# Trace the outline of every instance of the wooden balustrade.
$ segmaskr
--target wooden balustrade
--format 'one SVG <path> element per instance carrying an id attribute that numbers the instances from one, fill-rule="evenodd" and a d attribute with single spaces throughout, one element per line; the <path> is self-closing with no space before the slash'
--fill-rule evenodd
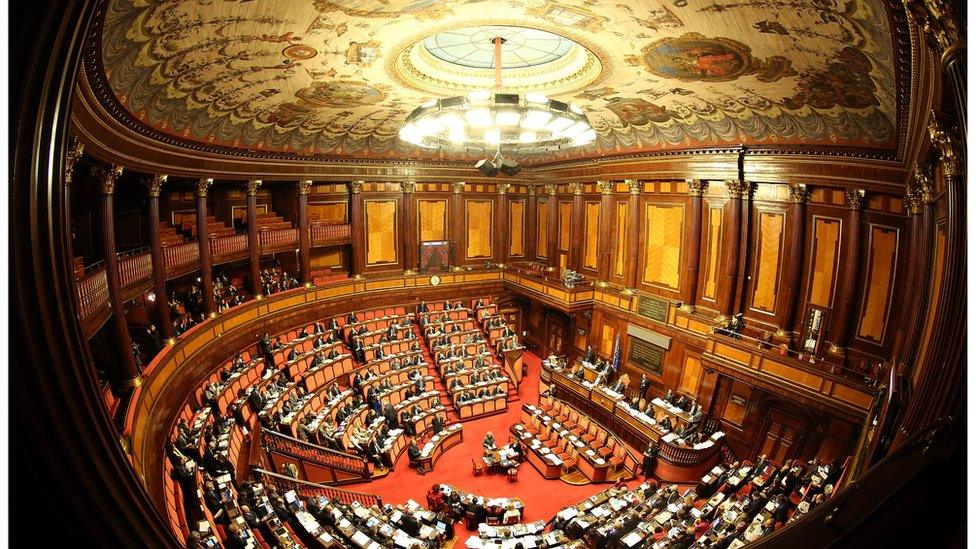
<path id="1" fill-rule="evenodd" d="M 108 284 L 104 263 L 100 267 L 90 272 L 77 281 L 77 287 L 80 313 L 82 320 L 87 317 L 108 307 L 109 303 L 108 296 Z"/>
<path id="2" fill-rule="evenodd" d="M 310 233 L 312 242 L 343 241 L 351 239 L 350 224 L 344 224 L 328 225 L 322 224 L 312 224 Z"/>
<path id="3" fill-rule="evenodd" d="M 266 252 L 272 250 L 293 248 L 298 246 L 299 238 L 299 230 L 296 228 L 281 229 L 265 230 L 260 233 L 260 244 L 262 251 Z"/>
<path id="4" fill-rule="evenodd" d="M 256 479 L 266 486 L 271 485 L 275 486 L 278 492 L 282 494 L 294 490 L 297 495 L 304 500 L 312 497 L 323 496 L 332 502 L 340 502 L 347 505 L 357 501 L 365 506 L 382 505 L 382 500 L 376 495 L 352 491 L 301 480 L 274 473 L 256 467 L 253 471 Z"/>
<path id="5" fill-rule="evenodd" d="M 278 468 L 285 463 L 294 463 L 298 468 L 302 477 L 313 482 L 328 482 L 334 484 L 367 481 L 372 477 L 368 462 L 363 457 L 336 451 L 291 437 L 275 431 L 262 430 L 262 445 L 268 454 L 269 460 Z"/>
<path id="6" fill-rule="evenodd" d="M 151 279 L 153 275 L 151 254 L 147 251 L 142 251 L 125 256 L 119 260 L 119 267 L 120 283 L 122 287 L 145 282 Z"/>
<path id="7" fill-rule="evenodd" d="M 237 235 L 212 238 L 210 242 L 211 255 L 215 257 L 224 256 L 246 253 L 248 249 L 248 242 L 246 233 Z"/>
<path id="8" fill-rule="evenodd" d="M 167 271 L 179 268 L 199 261 L 199 250 L 197 242 L 191 242 L 164 248 L 164 264 Z"/>

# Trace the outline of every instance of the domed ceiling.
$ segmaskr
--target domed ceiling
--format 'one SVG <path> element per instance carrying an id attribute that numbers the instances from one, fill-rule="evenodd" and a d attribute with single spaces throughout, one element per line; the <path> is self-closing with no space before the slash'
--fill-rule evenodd
<path id="1" fill-rule="evenodd" d="M 360 158 L 444 158 L 440 152 L 420 149 L 398 139 L 397 132 L 412 109 L 427 100 L 490 85 L 494 76 L 485 36 L 511 32 L 504 51 L 502 81 L 505 88 L 541 92 L 583 108 L 599 136 L 592 145 L 547 156 L 543 161 L 654 151 L 746 145 L 779 149 L 823 147 L 889 156 L 897 149 L 903 85 L 893 45 L 895 33 L 883 0 L 530 0 L 526 1 L 356 0 L 109 0 L 95 31 L 101 52 L 89 58 L 86 71 L 100 100 L 114 102 L 143 132 L 165 141 L 226 150 Z"/>

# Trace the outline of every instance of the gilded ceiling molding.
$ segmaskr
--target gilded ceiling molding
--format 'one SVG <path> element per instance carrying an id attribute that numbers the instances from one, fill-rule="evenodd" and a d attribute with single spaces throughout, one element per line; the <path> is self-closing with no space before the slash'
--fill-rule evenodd
<path id="1" fill-rule="evenodd" d="M 258 194 L 258 189 L 262 184 L 262 180 L 256 179 L 247 181 L 247 196 L 254 196 Z"/>
<path id="2" fill-rule="evenodd" d="M 688 186 L 688 193 L 690 196 L 699 197 L 703 195 L 708 186 L 708 182 L 706 180 L 694 179 L 685 180 Z"/>
<path id="3" fill-rule="evenodd" d="M 602 195 L 609 195 L 613 193 L 615 185 L 612 181 L 597 181 L 597 186 L 600 190 Z"/>
<path id="4" fill-rule="evenodd" d="M 78 137 L 72 137 L 72 141 L 66 157 L 64 172 L 64 182 L 66 186 L 70 186 L 73 179 L 73 173 L 75 165 L 82 156 L 85 146 Z"/>
<path id="5" fill-rule="evenodd" d="M 350 194 L 360 194 L 366 181 L 360 180 L 356 181 L 351 181 L 349 184 Z"/>
<path id="6" fill-rule="evenodd" d="M 213 178 L 200 178 L 197 183 L 197 196 L 201 198 L 206 198 L 210 187 L 213 183 Z"/>
<path id="7" fill-rule="evenodd" d="M 455 194 L 460 194 L 464 191 L 466 183 L 464 182 L 452 182 L 451 184 L 452 192 Z"/>
<path id="8" fill-rule="evenodd" d="M 928 128 L 931 142 L 938 150 L 943 173 L 947 177 L 952 177 L 961 175 L 958 148 L 958 141 L 956 136 L 949 133 L 951 131 L 946 129 L 943 121 L 933 112 L 930 114 L 930 121 Z"/>
<path id="9" fill-rule="evenodd" d="M 407 194 L 411 194 L 415 192 L 417 185 L 415 181 L 405 181 L 400 183 L 401 192 Z"/>
<path id="10" fill-rule="evenodd" d="M 147 183 L 149 188 L 149 196 L 153 198 L 158 198 L 160 195 L 162 185 L 168 180 L 168 175 L 164 174 L 155 174 L 147 179 Z"/>
<path id="11" fill-rule="evenodd" d="M 557 185 L 552 183 L 547 183 L 545 186 L 547 194 L 551 196 L 555 196 L 557 193 Z"/>
<path id="12" fill-rule="evenodd" d="M 750 182 L 739 180 L 726 180 L 725 183 L 727 191 L 729 197 L 735 199 L 750 198 L 752 193 L 755 188 L 754 184 Z"/>
<path id="13" fill-rule="evenodd" d="M 866 193 L 865 189 L 854 189 L 846 191 L 847 198 L 850 210 L 863 210 Z"/>
<path id="14" fill-rule="evenodd" d="M 115 183 L 117 179 L 123 172 L 123 165 L 115 163 L 107 166 L 101 165 L 92 167 L 92 174 L 99 182 L 101 194 L 106 195 L 111 195 L 114 193 Z"/>
<path id="15" fill-rule="evenodd" d="M 808 186 L 804 184 L 799 184 L 795 185 L 790 185 L 789 190 L 791 202 L 799 204 L 808 202 L 810 197 L 810 190 Z"/>
<path id="16" fill-rule="evenodd" d="M 496 184 L 497 195 L 506 195 L 508 191 L 512 184 L 505 182 Z"/>
<path id="17" fill-rule="evenodd" d="M 297 185 L 298 189 L 298 193 L 301 195 L 309 195 L 313 181 L 309 179 L 310 180 L 300 180 Z"/>
<path id="18" fill-rule="evenodd" d="M 630 194 L 639 195 L 642 191 L 642 186 L 638 180 L 634 179 L 629 179 L 625 180 L 626 185 L 627 184 Z"/>

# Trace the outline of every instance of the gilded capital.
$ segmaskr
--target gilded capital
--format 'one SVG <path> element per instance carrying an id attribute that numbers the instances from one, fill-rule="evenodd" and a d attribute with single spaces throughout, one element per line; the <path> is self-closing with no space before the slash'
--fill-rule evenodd
<path id="1" fill-rule="evenodd" d="M 464 191 L 466 183 L 464 182 L 452 182 L 451 184 L 452 192 L 455 194 L 460 194 Z"/>
<path id="2" fill-rule="evenodd" d="M 612 181 L 597 181 L 597 186 L 600 190 L 602 195 L 609 195 L 613 193 L 615 185 Z"/>
<path id="3" fill-rule="evenodd" d="M 202 178 L 198 180 L 197 187 L 197 196 L 201 198 L 205 198 L 207 196 L 209 188 L 213 183 L 213 178 Z"/>
<path id="4" fill-rule="evenodd" d="M 408 194 L 414 193 L 416 190 L 416 185 L 417 185 L 415 181 L 405 181 L 400 183 L 401 192 Z"/>
<path id="5" fill-rule="evenodd" d="M 536 196 L 536 186 L 533 184 L 528 184 L 527 187 L 527 191 L 529 196 Z"/>
<path id="6" fill-rule="evenodd" d="M 708 186 L 708 182 L 704 180 L 686 180 L 686 184 L 688 185 L 688 195 L 698 197 L 703 195 Z"/>
<path id="7" fill-rule="evenodd" d="M 157 199 L 160 195 L 162 185 L 167 182 L 168 176 L 165 174 L 155 174 L 146 180 L 149 188 L 149 196 Z"/>
<path id="8" fill-rule="evenodd" d="M 505 182 L 496 184 L 496 190 L 498 195 L 506 195 L 512 184 Z"/>
<path id="9" fill-rule="evenodd" d="M 579 196 L 583 194 L 584 188 L 584 184 L 581 182 L 569 182 L 569 188 L 575 196 Z"/>
<path id="10" fill-rule="evenodd" d="M 920 215 L 924 204 L 921 197 L 921 193 L 918 188 L 911 187 L 907 190 L 903 201 L 906 208 L 911 216 Z"/>
<path id="11" fill-rule="evenodd" d="M 355 181 L 351 181 L 349 184 L 350 192 L 352 194 L 358 194 L 362 192 L 363 187 L 365 183 L 363 180 L 359 180 Z"/>
<path id="12" fill-rule="evenodd" d="M 915 163 L 913 171 L 914 181 L 914 188 L 917 189 L 920 200 L 924 203 L 931 203 L 935 201 L 935 195 L 932 170 L 932 165 L 927 163 L 922 165 Z"/>
<path id="13" fill-rule="evenodd" d="M 642 191 L 642 186 L 639 181 L 633 179 L 624 180 L 627 185 L 630 194 L 639 195 Z"/>
<path id="14" fill-rule="evenodd" d="M 545 186 L 547 194 L 551 196 L 555 196 L 557 192 L 557 185 L 552 183 L 549 183 L 545 185 Z"/>
<path id="15" fill-rule="evenodd" d="M 931 142 L 937 149 L 939 153 L 944 176 L 951 177 L 961 175 L 958 148 L 958 142 L 956 136 L 945 128 L 944 122 L 940 121 L 936 114 L 932 112 L 930 118 L 930 122 L 928 128 Z"/>
<path id="16" fill-rule="evenodd" d="M 313 181 L 311 180 L 300 180 L 297 185 L 298 189 L 298 193 L 301 195 L 309 195 Z"/>
<path id="17" fill-rule="evenodd" d="M 71 185 L 73 178 L 73 173 L 75 165 L 82 156 L 84 149 L 84 145 L 77 137 L 73 137 L 71 144 L 66 156 L 64 176 L 64 181 L 66 186 Z"/>
<path id="18" fill-rule="evenodd" d="M 846 192 L 847 199 L 851 210 L 859 210 L 863 209 L 865 196 L 866 196 L 866 191 L 862 189 L 853 189 Z"/>
<path id="19" fill-rule="evenodd" d="M 262 180 L 254 179 L 256 180 L 249 180 L 247 183 L 247 196 L 254 196 L 258 194 L 258 189 L 262 184 Z"/>
<path id="20" fill-rule="evenodd" d="M 748 198 L 753 189 L 752 183 L 738 180 L 726 180 L 725 183 L 728 195 L 730 198 L 737 199 Z"/>
<path id="21" fill-rule="evenodd" d="M 124 168 L 119 164 L 113 164 L 108 166 L 96 166 L 92 168 L 92 173 L 99 183 L 102 195 L 113 195 L 115 184 L 118 176 L 122 174 Z"/>
<path id="22" fill-rule="evenodd" d="M 790 198 L 793 203 L 806 203 L 809 201 L 810 191 L 806 184 L 797 184 L 795 185 L 790 185 L 789 188 Z"/>
<path id="23" fill-rule="evenodd" d="M 920 27 L 928 40 L 938 52 L 944 56 L 964 41 L 964 32 L 960 31 L 959 19 L 951 2 L 944 0 L 902 0 L 908 18 Z"/>

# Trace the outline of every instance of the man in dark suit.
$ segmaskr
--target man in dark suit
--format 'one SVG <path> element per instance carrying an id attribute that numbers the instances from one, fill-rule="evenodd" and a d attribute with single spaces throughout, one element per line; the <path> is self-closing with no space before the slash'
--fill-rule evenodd
<path id="1" fill-rule="evenodd" d="M 416 440 L 412 440 L 407 450 L 409 461 L 411 465 L 415 465 L 419 474 L 424 475 L 426 472 L 420 461 L 421 455 L 421 451 L 417 445 Z"/>
<path id="2" fill-rule="evenodd" d="M 436 435 L 440 433 L 443 427 L 443 420 L 439 414 L 433 418 L 432 422 L 432 426 L 433 434 Z"/>

